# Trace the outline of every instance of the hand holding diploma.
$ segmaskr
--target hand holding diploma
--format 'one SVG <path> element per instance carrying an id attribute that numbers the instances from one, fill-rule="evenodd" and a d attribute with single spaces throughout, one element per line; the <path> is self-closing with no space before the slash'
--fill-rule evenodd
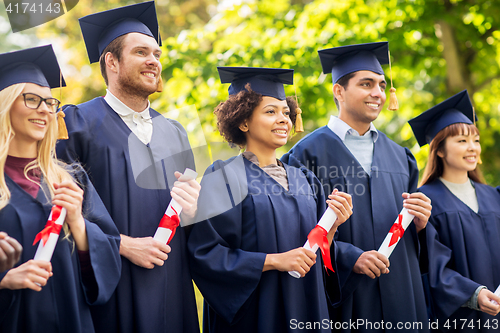
<path id="1" fill-rule="evenodd" d="M 352 214 L 352 199 L 350 195 L 336 189 L 329 195 L 328 206 L 329 206 L 314 229 L 308 234 L 308 239 L 304 245 L 303 248 L 314 253 L 320 248 L 325 266 L 332 271 L 334 271 L 331 263 L 330 252 L 330 244 L 333 240 L 333 236 L 339 225 L 345 222 Z M 297 271 L 290 271 L 289 274 L 297 279 L 304 275 L 302 275 Z"/>
<path id="2" fill-rule="evenodd" d="M 175 183 L 172 192 L 172 198 L 160 222 L 157 230 L 153 238 L 165 244 L 169 243 L 175 234 L 175 230 L 180 224 L 180 215 L 184 208 L 186 208 L 185 214 L 192 218 L 196 213 L 196 202 L 198 197 L 200 186 L 196 181 L 197 173 L 187 167 L 182 175 L 178 174 L 178 182 Z M 183 183 L 190 183 L 188 184 L 181 184 Z"/>

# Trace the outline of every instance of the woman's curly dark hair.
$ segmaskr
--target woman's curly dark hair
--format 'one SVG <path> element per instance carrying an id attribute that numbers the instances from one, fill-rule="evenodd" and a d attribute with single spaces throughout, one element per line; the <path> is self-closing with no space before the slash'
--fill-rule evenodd
<path id="1" fill-rule="evenodd" d="M 217 126 L 221 135 L 222 135 L 227 142 L 243 147 L 246 145 L 246 140 L 245 133 L 238 128 L 244 121 L 250 118 L 256 108 L 262 100 L 263 95 L 251 90 L 249 83 L 244 87 L 248 90 L 241 90 L 238 94 L 229 96 L 227 100 L 219 104 L 214 111 L 217 118 Z M 287 97 L 286 101 L 290 109 L 290 118 L 293 126 L 295 123 L 297 114 L 296 111 L 298 106 L 295 100 L 291 97 Z"/>

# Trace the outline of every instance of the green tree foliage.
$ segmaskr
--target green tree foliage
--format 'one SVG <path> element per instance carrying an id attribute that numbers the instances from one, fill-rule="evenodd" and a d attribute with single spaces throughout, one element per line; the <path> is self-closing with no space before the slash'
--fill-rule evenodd
<path id="1" fill-rule="evenodd" d="M 424 167 L 429 147 L 419 148 L 406 121 L 467 87 L 473 99 L 479 119 L 478 125 L 482 135 L 484 169 L 488 183 L 500 184 L 499 148 L 494 145 L 499 135 L 498 119 L 500 107 L 497 97 L 500 86 L 499 51 L 500 30 L 494 18 L 500 16 L 500 3 L 493 1 L 426 1 L 422 0 L 404 1 L 317 0 L 306 3 L 283 0 L 269 1 L 221 1 L 217 8 L 217 14 L 202 28 L 187 30 L 164 40 L 163 74 L 166 88 L 159 101 L 163 108 L 176 108 L 194 104 L 200 115 L 205 133 L 212 140 L 217 140 L 213 110 L 218 102 L 227 98 L 227 86 L 219 83 L 216 66 L 252 66 L 294 68 L 295 72 L 295 86 L 285 88 L 290 96 L 296 94 L 302 107 L 306 133 L 326 124 L 330 115 L 337 113 L 333 100 L 331 78 L 321 74 L 321 66 L 317 53 L 319 49 L 351 44 L 386 40 L 390 42 L 393 81 L 398 93 L 401 109 L 396 112 L 384 110 L 375 125 L 401 145 L 409 147 L 416 156 L 420 167 Z M 295 136 L 282 151 L 286 150 L 305 134 Z M 386 67 L 386 78 L 390 80 L 390 70 Z"/>

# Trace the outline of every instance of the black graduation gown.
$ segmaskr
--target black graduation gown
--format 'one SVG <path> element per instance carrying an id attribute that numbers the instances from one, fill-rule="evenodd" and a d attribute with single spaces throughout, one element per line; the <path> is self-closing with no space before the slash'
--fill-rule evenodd
<path id="1" fill-rule="evenodd" d="M 467 302 L 477 288 L 482 285 L 486 286 L 490 291 L 495 291 L 500 283 L 500 194 L 493 188 L 485 184 L 474 183 L 479 207 L 478 214 L 473 211 L 459 199 L 438 179 L 421 187 L 420 191 L 426 194 L 432 201 L 432 212 L 427 240 L 430 257 L 428 278 L 431 297 L 431 305 L 433 320 L 437 320 L 441 329 L 445 331 L 446 327 L 464 332 L 484 332 L 500 330 L 499 316 L 494 317 L 479 311 L 460 306 Z M 488 331 L 487 324 L 488 320 L 490 326 Z"/>
<path id="2" fill-rule="evenodd" d="M 371 177 L 366 174 L 362 167 L 337 135 L 326 126 L 316 130 L 297 143 L 281 160 L 294 165 L 301 163 L 314 172 L 323 185 L 325 193 L 330 193 L 335 187 L 352 195 L 353 205 L 353 214 L 338 230 L 338 255 L 337 262 L 342 293 L 342 302 L 340 306 L 330 309 L 331 318 L 342 325 L 342 332 L 359 331 L 371 331 L 377 327 L 381 333 L 384 329 L 398 329 L 401 325 L 409 332 L 428 332 L 428 319 L 419 264 L 420 248 L 415 226 L 411 223 L 390 258 L 390 273 L 375 279 L 352 272 L 353 267 L 358 258 L 364 251 L 378 250 L 402 208 L 403 200 L 401 194 L 405 192 L 413 193 L 416 189 L 418 180 L 418 171 L 415 159 L 409 150 L 396 144 L 380 132 L 374 147 Z M 361 325 L 352 326 L 347 324 L 358 321 Z"/>
<path id="3" fill-rule="evenodd" d="M 53 270 L 53 275 L 39 293 L 30 289 L 12 290 L 0 289 L 0 332 L 57 332 L 86 333 L 94 331 L 89 304 L 102 304 L 110 298 L 119 280 L 121 267 L 119 252 L 120 236 L 114 224 L 86 175 L 80 167 L 80 172 L 75 175 L 84 190 L 83 212 L 88 239 L 90 259 L 98 289 L 97 298 L 94 291 L 88 291 L 83 284 L 77 251 L 72 242 L 64 238 L 64 233 L 62 229 L 51 261 Z M 34 258 L 35 253 L 39 244 L 32 245 L 36 235 L 45 227 L 52 205 L 40 188 L 36 199 L 26 192 L 5 174 L 7 185 L 12 194 L 9 204 L 0 211 L 0 229 L 19 241 L 23 247 L 22 257 L 16 267 Z M 0 273 L 0 280 L 4 278 L 8 271 Z"/>
<path id="4" fill-rule="evenodd" d="M 285 165 L 289 184 L 288 192 L 259 167 L 239 155 L 243 160 L 243 176 L 228 165 L 234 158 L 224 162 L 217 161 L 214 167 L 209 167 L 203 179 L 199 207 L 209 210 L 218 204 L 214 201 L 227 199 L 227 192 L 233 198 L 238 198 L 241 193 L 248 193 L 242 201 L 235 199 L 233 208 L 194 225 L 188 241 L 188 248 L 191 255 L 190 266 L 195 281 L 205 298 L 204 317 L 204 332 L 295 332 L 307 327 L 302 325 L 315 325 L 312 331 L 330 332 L 329 318 L 323 278 L 324 270 L 319 256 L 316 263 L 304 278 L 298 279 L 291 277 L 287 272 L 271 271 L 262 272 L 266 254 L 284 252 L 303 246 L 308 234 L 325 210 L 325 199 L 318 180 L 305 168 L 299 169 Z M 213 191 L 220 186 L 209 177 L 213 171 L 220 172 L 221 165 L 225 165 L 225 175 L 228 191 Z M 329 300 L 336 303 L 340 298 L 337 279 L 337 290 L 329 295 Z M 335 246 L 333 242 L 331 250 L 333 266 L 335 270 Z M 336 273 L 329 272 L 331 279 L 336 279 Z M 214 204 L 207 206 L 207 201 Z"/>
<path id="5" fill-rule="evenodd" d="M 66 161 L 80 161 L 89 174 L 92 181 L 121 234 L 133 237 L 142 237 L 153 236 L 164 213 L 171 199 L 169 187 L 175 179 L 174 171 L 184 172 L 185 167 L 194 168 L 194 161 L 185 130 L 178 122 L 167 119 L 154 110 L 150 109 L 153 122 L 153 132 L 150 144 L 146 146 L 134 135 L 116 112 L 112 110 L 102 96 L 77 106 L 69 105 L 64 108 L 66 122 L 69 134 L 69 140 L 60 141 L 57 146 L 57 156 Z M 122 256 L 122 275 L 116 291 L 110 301 L 102 306 L 91 308 L 97 332 L 200 332 L 193 286 L 187 262 L 186 251 L 186 236 L 184 228 L 178 228 L 170 244 L 172 250 L 163 266 L 156 266 L 151 270 L 134 265 L 126 258 Z"/>

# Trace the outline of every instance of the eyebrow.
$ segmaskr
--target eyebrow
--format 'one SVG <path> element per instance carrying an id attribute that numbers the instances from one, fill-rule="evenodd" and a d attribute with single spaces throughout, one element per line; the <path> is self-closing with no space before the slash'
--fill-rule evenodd
<path id="1" fill-rule="evenodd" d="M 365 81 L 376 82 L 375 79 L 367 77 L 363 78 L 362 78 L 357 81 L 360 82 Z M 387 84 L 387 81 L 386 83 L 385 79 L 381 81 L 380 82 L 380 83 Z"/>
<path id="2" fill-rule="evenodd" d="M 278 105 L 272 104 L 267 104 L 262 108 L 271 107 L 278 109 L 279 107 Z M 291 108 L 287 105 L 285 106 L 282 107 L 288 109 L 289 109 Z"/>
<path id="3" fill-rule="evenodd" d="M 140 49 L 149 50 L 154 50 L 151 52 L 158 53 L 156 52 L 162 53 L 162 50 L 159 48 L 152 48 L 148 46 L 140 45 L 133 47 L 132 50 Z"/>

